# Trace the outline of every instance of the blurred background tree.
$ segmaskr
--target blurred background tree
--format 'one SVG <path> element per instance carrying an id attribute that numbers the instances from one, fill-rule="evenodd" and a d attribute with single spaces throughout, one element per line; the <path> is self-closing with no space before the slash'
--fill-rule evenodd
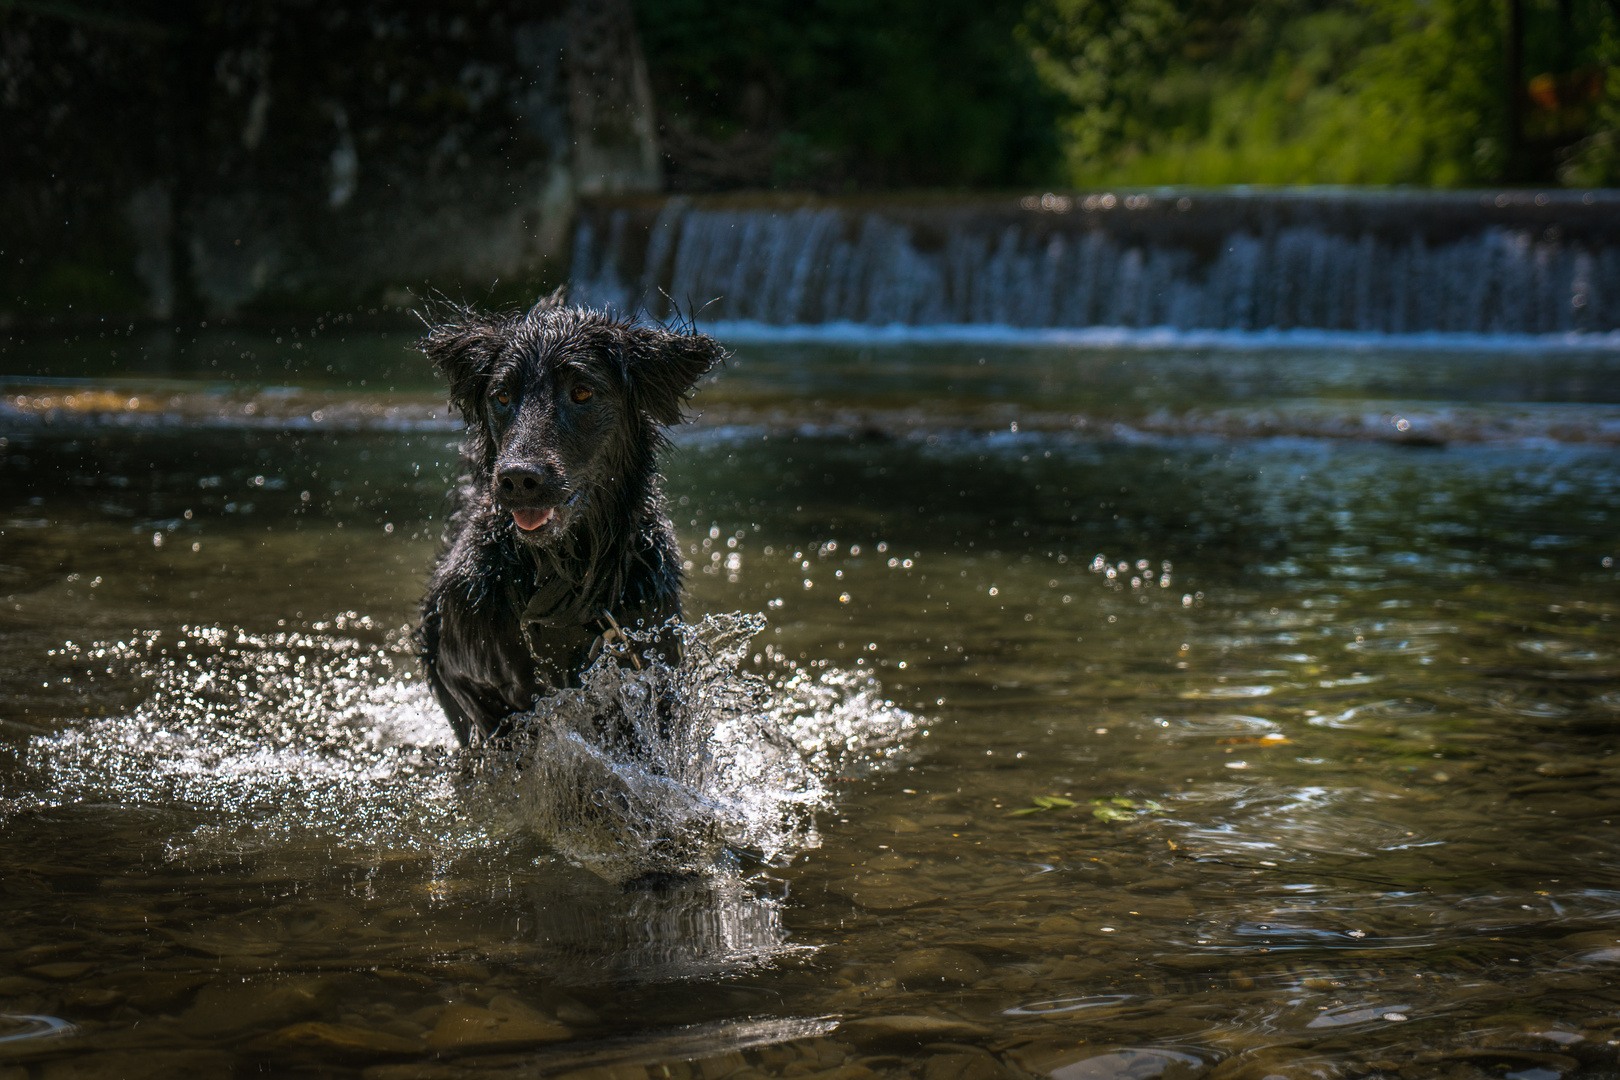
<path id="1" fill-rule="evenodd" d="M 1613 0 L 1259 0 L 1033 0 L 1017 35 L 1030 49 L 1044 81 L 1061 91 L 1069 107 L 1061 122 L 1068 178 L 1075 183 L 1307 183 L 1457 185 L 1508 181 L 1597 185 L 1616 181 L 1615 127 L 1620 126 L 1620 5 Z"/>
<path id="2" fill-rule="evenodd" d="M 636 0 L 635 8 L 659 109 L 668 183 L 678 191 L 768 186 L 837 189 L 905 186 L 982 187 L 1053 182 L 1059 175 L 1060 150 L 1057 120 L 1063 97 L 1040 78 L 1027 48 L 1014 34 L 1024 15 L 1023 0 L 765 0 L 742 4 L 719 0 Z"/>
<path id="3" fill-rule="evenodd" d="M 864 4 L 854 0 L 728 4 L 715 0 L 635 0 L 660 113 L 669 184 L 686 191 L 765 186 L 833 189 L 931 185 L 981 187 L 1027 182 L 1101 184 L 1366 183 L 1452 186 L 1509 182 L 1592 186 L 1620 181 L 1620 0 L 1053 0 Z"/>

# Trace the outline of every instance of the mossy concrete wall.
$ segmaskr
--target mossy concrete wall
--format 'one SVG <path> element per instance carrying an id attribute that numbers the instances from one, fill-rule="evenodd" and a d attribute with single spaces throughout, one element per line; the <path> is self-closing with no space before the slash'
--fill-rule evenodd
<path id="1" fill-rule="evenodd" d="M 477 0 L 452 6 L 420 0 L 129 2 L 99 7 L 21 1 L 0 10 L 0 201 L 0 325 L 107 319 L 255 318 L 318 310 L 398 310 L 430 291 L 485 301 L 523 297 L 564 280 L 573 207 L 578 194 L 656 190 L 659 180 L 651 97 L 628 2 Z"/>

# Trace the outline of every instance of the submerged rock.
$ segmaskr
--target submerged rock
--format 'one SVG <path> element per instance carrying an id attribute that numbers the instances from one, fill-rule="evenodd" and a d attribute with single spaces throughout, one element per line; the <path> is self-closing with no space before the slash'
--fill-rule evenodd
<path id="1" fill-rule="evenodd" d="M 462 1049 L 486 1049 L 503 1045 L 521 1045 L 563 1041 L 572 1037 L 572 1031 L 513 998 L 504 996 L 493 999 L 487 1009 L 469 1005 L 452 1005 L 443 1011 L 427 1040 L 427 1048 L 435 1050 Z"/>
<path id="2" fill-rule="evenodd" d="M 903 953 L 894 964 L 895 975 L 901 984 L 910 988 L 924 988 L 940 986 L 963 986 L 972 985 L 985 978 L 986 968 L 977 958 L 960 950 L 945 948 L 932 948 Z"/>
<path id="3" fill-rule="evenodd" d="M 54 980 L 69 980 L 78 978 L 89 972 L 95 966 L 91 963 L 85 962 L 55 962 L 31 967 L 26 970 L 37 976 Z"/>
<path id="4" fill-rule="evenodd" d="M 304 1022 L 283 1028 L 267 1037 L 263 1042 L 274 1047 L 302 1047 L 331 1052 L 361 1054 L 404 1054 L 421 1052 L 425 1045 L 423 1041 L 353 1025 L 318 1022 Z"/>
<path id="5" fill-rule="evenodd" d="M 280 1026 L 323 1011 L 335 1002 L 340 989 L 334 980 L 317 977 L 294 977 L 240 982 L 216 981 L 202 988 L 192 1007 L 180 1016 L 180 1028 L 188 1034 L 200 1038 L 220 1037 L 256 1027 Z"/>
<path id="6" fill-rule="evenodd" d="M 963 1051 L 937 1054 L 927 1059 L 924 1066 L 923 1080 L 1010 1080 L 1012 1073 L 992 1055 L 984 1051 Z"/>
<path id="7" fill-rule="evenodd" d="M 1550 761 L 1538 765 L 1534 772 L 1540 775 L 1550 777 L 1577 777 L 1595 774 L 1597 770 L 1592 764 L 1582 761 Z"/>
<path id="8" fill-rule="evenodd" d="M 901 911 L 941 899 L 938 893 L 915 887 L 904 879 L 889 874 L 873 874 L 832 883 L 828 889 L 867 910 L 881 913 Z"/>
<path id="9" fill-rule="evenodd" d="M 75 1056 L 45 1063 L 36 1074 L 43 1080 L 206 1080 L 231 1074 L 235 1063 L 234 1056 L 223 1051 L 203 1050 L 167 1051 L 147 1049 L 109 1051 Z"/>
<path id="10" fill-rule="evenodd" d="M 989 1028 L 958 1019 L 927 1015 L 894 1015 L 863 1018 L 844 1022 L 836 1029 L 835 1036 L 864 1047 L 871 1046 L 919 1044 L 989 1036 L 991 1032 Z"/>

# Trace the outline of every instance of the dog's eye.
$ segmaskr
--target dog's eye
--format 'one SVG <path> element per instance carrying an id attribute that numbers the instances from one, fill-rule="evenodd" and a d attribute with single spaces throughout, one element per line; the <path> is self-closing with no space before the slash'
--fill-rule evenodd
<path id="1" fill-rule="evenodd" d="M 508 406 L 511 402 L 511 398 L 509 393 L 503 389 L 496 392 L 493 396 L 494 401 L 502 407 Z"/>
<path id="2" fill-rule="evenodd" d="M 586 387 L 581 386 L 573 389 L 570 394 L 571 400 L 576 403 L 582 404 L 590 400 L 593 395 L 593 391 Z"/>

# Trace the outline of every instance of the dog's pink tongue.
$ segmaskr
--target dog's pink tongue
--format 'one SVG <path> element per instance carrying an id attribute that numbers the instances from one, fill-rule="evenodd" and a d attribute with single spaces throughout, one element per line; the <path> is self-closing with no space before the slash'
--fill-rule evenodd
<path id="1" fill-rule="evenodd" d="M 555 517 L 556 512 L 553 508 L 544 510 L 532 509 L 520 509 L 512 511 L 514 521 L 517 526 L 525 531 L 532 531 L 546 524 Z"/>

